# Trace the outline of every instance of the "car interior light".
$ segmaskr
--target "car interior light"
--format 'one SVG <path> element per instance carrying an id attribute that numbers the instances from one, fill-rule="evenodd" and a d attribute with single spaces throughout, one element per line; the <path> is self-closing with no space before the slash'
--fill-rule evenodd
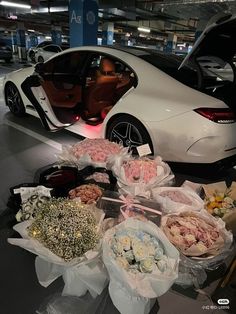
<path id="1" fill-rule="evenodd" d="M 194 111 L 206 118 L 214 122 L 219 123 L 225 124 L 226 123 L 232 123 L 236 122 L 236 117 L 234 112 L 229 108 L 211 108 L 204 107 L 196 109 Z"/>
<path id="2" fill-rule="evenodd" d="M 138 27 L 137 29 L 139 30 L 137 31 L 144 32 L 150 33 L 150 28 L 142 27 Z"/>
<path id="3" fill-rule="evenodd" d="M 5 6 L 18 8 L 31 9 L 31 6 L 26 4 L 17 3 L 8 1 L 0 1 L 0 5 Z"/>

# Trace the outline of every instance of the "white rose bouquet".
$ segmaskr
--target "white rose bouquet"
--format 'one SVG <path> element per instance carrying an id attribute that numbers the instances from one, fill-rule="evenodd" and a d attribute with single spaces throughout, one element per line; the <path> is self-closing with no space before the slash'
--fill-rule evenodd
<path id="1" fill-rule="evenodd" d="M 122 314 L 144 314 L 149 313 L 155 298 L 167 292 L 177 277 L 178 269 L 179 253 L 172 245 L 161 230 L 153 223 L 149 221 L 145 222 L 130 218 L 120 224 L 106 231 L 103 240 L 103 260 L 110 276 L 109 292 L 113 303 Z"/>

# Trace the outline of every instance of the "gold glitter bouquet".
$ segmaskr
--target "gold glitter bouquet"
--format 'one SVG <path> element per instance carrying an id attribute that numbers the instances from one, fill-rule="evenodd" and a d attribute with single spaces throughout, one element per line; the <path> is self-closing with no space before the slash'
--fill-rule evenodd
<path id="1" fill-rule="evenodd" d="M 40 213 L 36 217 L 32 224 L 28 228 L 28 232 L 30 236 L 36 239 L 40 242 L 52 252 L 66 261 L 72 260 L 73 258 L 80 257 L 88 251 L 93 249 L 99 241 L 99 233 L 96 218 L 88 206 L 87 206 L 75 201 L 63 198 L 52 198 L 44 204 Z"/>
<path id="2" fill-rule="evenodd" d="M 43 205 L 42 209 L 36 216 L 34 220 L 27 220 L 15 225 L 14 229 L 23 237 L 7 239 L 9 243 L 19 246 L 37 255 L 35 262 L 35 270 L 40 284 L 46 288 L 50 284 L 62 274 L 65 285 L 62 294 L 78 296 L 84 295 L 88 290 L 94 298 L 103 291 L 107 281 L 107 276 L 106 271 L 101 259 L 101 236 L 100 227 L 104 218 L 104 212 L 93 205 L 86 205 L 69 199 L 61 198 L 52 198 Z"/>

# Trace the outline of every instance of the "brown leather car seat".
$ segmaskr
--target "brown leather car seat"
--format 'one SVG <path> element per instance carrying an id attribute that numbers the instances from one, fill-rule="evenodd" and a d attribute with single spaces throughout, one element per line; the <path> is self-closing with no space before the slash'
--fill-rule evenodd
<path id="1" fill-rule="evenodd" d="M 95 82 L 92 86 L 89 86 L 85 92 L 84 102 L 85 104 L 85 115 L 87 118 L 96 116 L 101 112 L 103 108 L 109 106 L 114 105 L 115 101 L 115 92 L 118 81 L 119 80 L 115 73 L 115 66 L 113 61 L 109 59 L 104 57 L 100 62 L 99 69 L 97 72 L 97 76 Z"/>

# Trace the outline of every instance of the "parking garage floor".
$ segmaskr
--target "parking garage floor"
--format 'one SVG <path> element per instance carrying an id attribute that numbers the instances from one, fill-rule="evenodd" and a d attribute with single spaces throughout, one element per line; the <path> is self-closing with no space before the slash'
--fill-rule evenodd
<path id="1" fill-rule="evenodd" d="M 1 77 L 8 72 L 21 67 L 23 65 L 14 63 L 7 65 L 1 62 L 0 67 L 0 175 L 1 179 L 0 190 L 0 213 L 5 210 L 7 201 L 9 196 L 9 188 L 19 184 L 33 182 L 34 176 L 37 169 L 53 163 L 57 160 L 55 156 L 60 150 L 62 145 L 73 144 L 82 138 L 64 130 L 54 133 L 49 133 L 43 129 L 39 120 L 33 117 L 17 118 L 12 116 L 5 105 L 2 92 L 2 81 Z M 42 304 L 47 302 L 55 293 L 60 293 L 62 289 L 62 279 L 56 281 L 47 288 L 43 288 L 38 284 L 34 269 L 34 262 L 35 256 L 17 247 L 9 245 L 5 240 L 10 234 L 9 230 L 3 230 L 0 237 L 0 314 L 29 314 L 40 313 L 39 309 Z M 206 311 L 203 306 L 210 306 L 211 302 L 207 296 L 193 292 L 188 289 L 181 292 L 177 290 L 172 290 L 158 299 L 158 303 L 151 313 L 170 314 L 184 313 L 198 314 Z M 114 314 L 118 313 L 105 292 L 96 303 L 103 302 L 103 306 L 99 306 L 94 303 L 94 309 L 87 314 Z M 177 180 L 191 179 L 197 182 L 206 181 L 206 179 L 195 177 L 190 177 L 180 172 L 177 176 Z M 228 178 L 232 180 L 236 180 L 236 171 L 232 169 L 222 179 Z M 218 282 L 214 282 L 205 289 L 205 293 L 212 293 Z M 93 303 L 88 295 L 84 300 L 89 303 Z M 222 309 L 209 312 L 225 313 Z M 70 311 L 62 314 L 76 314 Z M 222 180 L 220 177 L 216 180 Z M 81 313 L 79 309 L 77 313 Z"/>

